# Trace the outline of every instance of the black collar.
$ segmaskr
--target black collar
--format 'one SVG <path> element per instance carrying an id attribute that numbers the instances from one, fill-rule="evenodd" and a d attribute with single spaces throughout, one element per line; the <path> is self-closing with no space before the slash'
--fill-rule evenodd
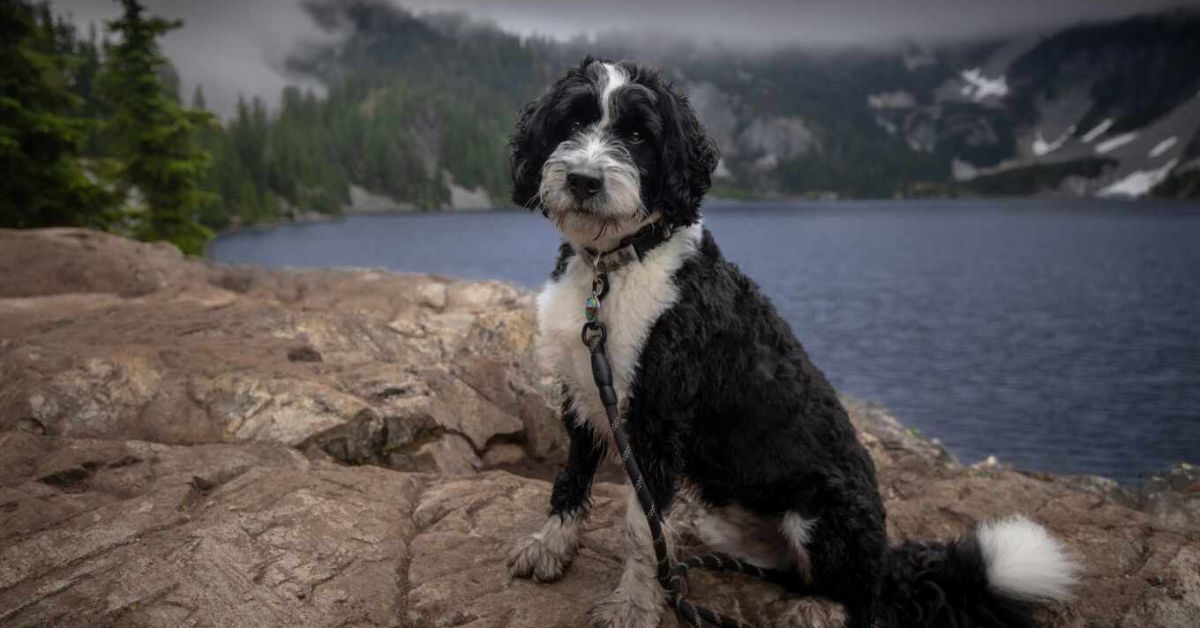
<path id="1" fill-rule="evenodd" d="M 634 261 L 642 261 L 647 253 L 668 240 L 674 232 L 671 227 L 656 221 L 646 225 L 633 234 L 621 240 L 615 248 L 605 252 L 599 252 L 586 246 L 582 250 L 582 257 L 588 264 L 594 266 L 599 272 L 610 272 L 627 264 Z"/>

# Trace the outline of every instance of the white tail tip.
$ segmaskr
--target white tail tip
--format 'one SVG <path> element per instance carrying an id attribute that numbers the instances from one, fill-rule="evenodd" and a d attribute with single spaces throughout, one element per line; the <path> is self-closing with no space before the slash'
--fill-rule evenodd
<path id="1" fill-rule="evenodd" d="M 1078 565 L 1068 556 L 1062 543 L 1050 536 L 1043 527 L 1020 515 L 979 525 L 976 535 L 986 566 L 989 586 L 997 592 L 1012 598 L 1033 602 L 1061 601 L 1071 597 L 1071 589 L 1077 582 Z"/>

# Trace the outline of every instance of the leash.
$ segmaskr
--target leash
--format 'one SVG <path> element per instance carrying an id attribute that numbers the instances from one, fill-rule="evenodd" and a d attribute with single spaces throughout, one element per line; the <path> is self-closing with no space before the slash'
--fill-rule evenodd
<path id="1" fill-rule="evenodd" d="M 731 557 L 717 553 L 694 556 L 672 564 L 662 527 L 662 514 L 657 507 L 632 452 L 630 442 L 619 417 L 618 400 L 613 384 L 610 364 L 605 349 L 607 329 L 599 319 L 600 306 L 609 289 L 608 274 L 596 265 L 591 293 L 585 304 L 585 322 L 581 334 L 582 341 L 589 348 L 593 377 L 603 404 L 620 457 L 650 529 L 657 565 L 657 580 L 665 591 L 667 605 L 673 608 L 681 621 L 697 628 L 709 625 L 724 628 L 756 628 L 751 625 L 695 604 L 684 597 L 683 589 L 688 571 L 695 568 L 742 573 L 783 585 L 793 576 L 787 572 L 766 569 L 739 561 Z"/>

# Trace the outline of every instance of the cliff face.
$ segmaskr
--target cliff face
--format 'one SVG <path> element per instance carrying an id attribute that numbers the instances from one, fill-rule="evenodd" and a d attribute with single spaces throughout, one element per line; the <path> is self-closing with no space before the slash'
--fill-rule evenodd
<path id="1" fill-rule="evenodd" d="M 529 296 L 503 284 L 368 272 L 282 272 L 220 267 L 182 259 L 171 249 L 85 231 L 0 232 L 0 560 L 0 625 L 275 626 L 578 626 L 590 605 L 616 584 L 620 561 L 618 522 L 625 486 L 600 481 L 580 555 L 564 580 L 551 586 L 510 580 L 503 565 L 509 541 L 544 517 L 551 475 L 561 456 L 563 435 L 531 352 L 534 320 Z M 938 446 L 906 430 L 879 407 L 849 403 L 862 439 L 877 461 L 893 539 L 950 537 L 982 519 L 1020 512 L 1037 519 L 1066 541 L 1087 569 L 1076 603 L 1046 612 L 1047 626 L 1200 626 L 1200 553 L 1196 473 L 1182 467 L 1138 494 L 1096 478 L 1063 478 L 1018 472 L 998 465 L 963 467 Z M 695 596 L 766 624 L 780 590 L 740 578 L 696 575 Z M 615 466 L 601 477 L 621 481 Z"/>

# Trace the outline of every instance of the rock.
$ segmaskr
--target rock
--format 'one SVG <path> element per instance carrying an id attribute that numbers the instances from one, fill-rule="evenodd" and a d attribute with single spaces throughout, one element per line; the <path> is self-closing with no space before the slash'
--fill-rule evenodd
<path id="1" fill-rule="evenodd" d="M 1167 471 L 1151 477 L 1142 486 L 1137 498 L 1136 506 L 1164 521 L 1176 525 L 1182 525 L 1200 520 L 1200 468 L 1186 463 L 1181 463 Z"/>
<path id="2" fill-rule="evenodd" d="M 500 443 L 490 448 L 484 456 L 482 462 L 485 466 L 492 467 L 498 467 L 519 464 L 525 459 L 525 450 L 521 447 L 517 445 L 509 443 Z"/>
<path id="3" fill-rule="evenodd" d="M 293 348 L 288 351 L 287 356 L 290 361 L 297 362 L 323 362 L 323 356 L 317 351 L 311 347 L 306 345 Z"/>
<path id="4" fill-rule="evenodd" d="M 551 484 L 494 470 L 458 477 L 338 464 L 322 455 L 308 457 L 277 442 L 175 446 L 135 441 L 76 439 L 5 431 L 0 438 L 0 624 L 7 626 L 281 626 L 580 626 L 591 605 L 613 588 L 620 574 L 620 514 L 626 487 L 598 482 L 578 556 L 562 581 L 548 585 L 509 578 L 504 562 L 512 539 L 541 525 Z M 1038 479 L 1009 470 L 987 478 L 960 467 L 931 467 L 923 477 L 907 478 L 915 467 L 901 464 L 883 468 L 881 482 L 892 489 L 887 499 L 892 539 L 947 537 L 963 533 L 979 520 L 1021 512 L 1044 522 L 1086 566 L 1078 602 L 1043 613 L 1044 625 L 1054 628 L 1118 625 L 1127 628 L 1194 627 L 1200 619 L 1200 526 L 1174 527 L 1059 481 Z M 692 577 L 692 597 L 718 608 L 736 611 L 749 621 L 766 623 L 783 597 L 780 589 L 745 577 L 699 572 Z M 679 625 L 668 615 L 665 627 Z"/>
<path id="5" fill-rule="evenodd" d="M 188 271 L 188 265 L 181 264 L 182 254 L 171 245 L 160 243 L 137 243 L 106 233 L 74 228 L 41 229 L 35 232 L 0 229 L 0 268 L 4 268 L 4 281 L 0 283 L 0 298 L 36 297 L 67 294 L 107 294 L 132 297 L 156 291 L 179 279 L 180 273 Z"/>
<path id="6" fill-rule="evenodd" d="M 548 384 L 540 388 L 543 392 L 528 386 L 521 387 L 516 391 L 520 410 L 520 415 L 525 423 L 526 450 L 534 457 L 543 460 L 564 461 L 568 442 L 568 437 L 565 430 L 562 426 L 559 408 L 550 402 L 551 395 Z"/>
<path id="7" fill-rule="evenodd" d="M 915 429 L 904 426 L 884 408 L 878 405 L 842 397 L 842 403 L 846 408 L 856 429 L 865 445 L 873 451 L 877 464 L 883 466 L 889 466 L 902 463 L 915 458 L 927 464 L 945 468 L 958 466 L 958 462 L 950 452 L 935 441 L 928 440 Z"/>
<path id="8" fill-rule="evenodd" d="M 1148 599 L 1129 610 L 1121 620 L 1120 626 L 1181 626 L 1196 625 L 1197 617 L 1195 600 L 1200 596 L 1200 551 L 1194 546 L 1182 548 L 1166 565 L 1158 576 L 1153 577 L 1152 584 L 1167 594 Z"/>
<path id="9" fill-rule="evenodd" d="M 1091 475 L 1059 477 L 1033 473 L 1028 475 L 1065 484 L 1077 489 L 1091 493 L 1106 500 L 1141 511 L 1170 526 L 1185 527 L 1200 520 L 1200 468 L 1186 463 L 1180 463 L 1167 471 L 1151 476 L 1139 487 L 1125 486 L 1111 479 Z"/>
<path id="10" fill-rule="evenodd" d="M 506 284 L 365 271 L 291 272 L 217 266 L 183 258 L 175 249 L 78 229 L 0 231 L 0 268 L 6 269 L 0 306 L 0 428 L 87 438 L 135 439 L 174 444 L 264 441 L 324 449 L 342 461 L 461 473 L 515 458 L 514 443 L 538 459 L 561 450 L 558 419 L 528 397 L 545 386 L 531 365 L 534 322 L 530 297 Z M 494 444 L 504 444 L 504 452 L 487 456 Z"/>
<path id="11" fill-rule="evenodd" d="M 0 471 L 0 624 L 7 626 L 248 626 L 395 625 L 403 609 L 406 590 L 404 571 L 415 529 L 411 517 L 423 485 L 422 477 L 370 467 L 348 467 L 309 461 L 294 450 L 275 444 L 170 446 L 133 441 L 97 441 L 48 438 L 8 432 L 0 436 L 5 459 Z"/>

